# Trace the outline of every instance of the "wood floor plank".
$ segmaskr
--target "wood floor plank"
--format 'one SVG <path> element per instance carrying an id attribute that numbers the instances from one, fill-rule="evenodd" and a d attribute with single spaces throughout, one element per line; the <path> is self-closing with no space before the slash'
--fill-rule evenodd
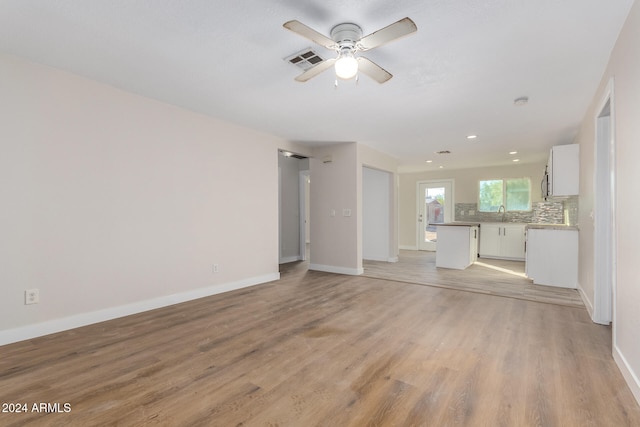
<path id="1" fill-rule="evenodd" d="M 591 322 L 584 307 L 574 307 L 394 281 L 307 271 L 303 262 L 282 266 L 281 280 L 31 340 L 0 347 L 0 402 L 69 402 L 71 413 L 0 413 L 0 426 L 186 425 L 195 426 L 566 426 L 640 426 L 640 410 L 611 357 L 611 329 Z M 457 280 L 447 272 L 445 280 Z"/>

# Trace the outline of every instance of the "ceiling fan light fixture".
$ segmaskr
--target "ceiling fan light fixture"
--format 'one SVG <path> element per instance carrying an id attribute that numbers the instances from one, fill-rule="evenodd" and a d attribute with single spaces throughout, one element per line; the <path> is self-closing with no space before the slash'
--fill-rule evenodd
<path id="1" fill-rule="evenodd" d="M 350 49 L 346 49 L 341 51 L 338 58 L 335 63 L 335 70 L 337 77 L 346 80 L 353 78 L 357 74 L 358 70 L 358 63 L 353 53 Z"/>

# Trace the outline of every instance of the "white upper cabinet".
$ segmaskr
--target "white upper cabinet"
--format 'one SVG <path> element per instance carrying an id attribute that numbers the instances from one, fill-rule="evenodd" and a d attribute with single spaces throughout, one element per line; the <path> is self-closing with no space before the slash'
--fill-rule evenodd
<path id="1" fill-rule="evenodd" d="M 573 196 L 579 194 L 579 144 L 569 144 L 552 147 L 547 166 L 547 176 L 542 184 L 544 197 L 556 197 Z"/>

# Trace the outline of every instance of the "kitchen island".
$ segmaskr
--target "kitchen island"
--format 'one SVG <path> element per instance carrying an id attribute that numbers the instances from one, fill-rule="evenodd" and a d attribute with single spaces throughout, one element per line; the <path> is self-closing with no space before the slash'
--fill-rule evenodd
<path id="1" fill-rule="evenodd" d="M 437 230 L 436 267 L 456 269 L 462 270 L 466 268 L 477 260 L 478 250 L 478 232 L 480 223 L 474 222 L 454 222 L 450 223 L 436 224 Z"/>

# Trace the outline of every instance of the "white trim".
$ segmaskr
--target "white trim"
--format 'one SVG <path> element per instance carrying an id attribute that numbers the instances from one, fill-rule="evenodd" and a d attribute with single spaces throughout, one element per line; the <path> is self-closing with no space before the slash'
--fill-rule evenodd
<path id="1" fill-rule="evenodd" d="M 386 257 L 371 256 L 368 256 L 363 258 L 363 260 L 369 261 L 373 261 L 388 262 L 388 258 Z"/>
<path id="2" fill-rule="evenodd" d="M 418 250 L 417 246 L 405 245 L 399 245 L 399 249 L 402 250 L 409 250 L 416 251 Z"/>
<path id="3" fill-rule="evenodd" d="M 586 308 L 591 318 L 593 317 L 593 310 L 594 310 L 592 302 L 588 297 L 588 296 L 584 291 L 580 284 L 578 282 L 577 289 Z"/>
<path id="4" fill-rule="evenodd" d="M 285 257 L 280 258 L 279 263 L 280 264 L 281 264 L 298 261 L 303 260 L 302 256 L 300 255 L 295 255 L 291 256 Z"/>
<path id="5" fill-rule="evenodd" d="M 616 187 L 615 150 L 615 123 L 613 78 L 611 78 L 599 105 L 594 119 L 595 125 L 595 140 L 594 149 L 595 169 L 593 177 L 593 185 L 595 190 L 594 209 L 595 216 L 594 231 L 594 260 L 593 267 L 594 287 L 592 320 L 596 323 L 608 325 L 613 321 L 613 346 L 616 342 L 615 302 L 616 282 L 616 234 L 615 211 L 616 202 L 615 195 Z M 599 153 L 602 149 L 601 122 L 601 117 L 608 117 L 608 138 L 607 156 L 608 163 L 604 169 L 599 160 Z M 604 175 L 610 177 L 608 196 L 606 203 L 607 212 L 602 211 L 602 201 L 598 199 L 599 191 L 598 177 Z M 608 116 L 602 114 L 608 102 L 609 112 Z M 598 262 L 609 257 L 605 264 Z M 604 275 L 608 280 L 599 280 Z M 603 227 L 609 228 L 603 231 Z"/>
<path id="6" fill-rule="evenodd" d="M 625 380 L 637 402 L 640 404 L 640 381 L 636 375 L 633 371 L 626 359 L 617 346 L 613 346 L 613 357 Z"/>
<path id="7" fill-rule="evenodd" d="M 391 257 L 381 257 L 372 256 L 364 258 L 363 259 L 363 260 L 372 261 L 389 262 L 394 263 L 399 261 L 397 260 L 399 260 L 397 256 Z"/>
<path id="8" fill-rule="evenodd" d="M 308 269 L 311 270 L 348 275 L 361 275 L 365 272 L 363 268 L 359 268 L 355 269 L 351 268 L 337 266 L 333 266 L 314 264 L 310 264 Z"/>
<path id="9" fill-rule="evenodd" d="M 299 172 L 299 225 L 300 229 L 299 234 L 300 238 L 299 245 L 300 252 L 298 260 L 306 260 L 306 245 L 310 240 L 306 232 L 306 219 L 307 215 L 306 208 L 306 183 L 310 176 L 310 170 L 303 170 Z"/>
<path id="10" fill-rule="evenodd" d="M 282 169 L 279 163 L 278 165 L 278 258 L 282 257 L 282 228 L 283 230 L 282 223 Z M 278 158 L 278 164 L 280 161 Z M 279 156 L 279 149 L 278 154 Z"/>
<path id="11" fill-rule="evenodd" d="M 79 314 L 21 327 L 0 331 L 0 345 L 4 345 L 76 328 L 143 312 L 176 304 L 239 289 L 279 280 L 280 272 L 249 278 L 234 282 L 197 289 L 181 293 L 169 295 L 125 305 Z"/>
<path id="12" fill-rule="evenodd" d="M 610 113 L 611 120 L 610 124 L 611 138 L 610 144 L 611 148 L 610 166 L 611 188 L 611 264 L 612 269 L 611 284 L 611 320 L 616 323 L 612 327 L 613 346 L 617 346 L 617 323 L 616 312 L 617 276 L 617 203 L 617 171 L 616 158 L 617 154 L 616 147 L 616 124 L 615 126 L 616 118 L 614 90 L 614 79 L 612 76 L 608 84 L 609 91 Z M 640 403 L 639 394 L 634 394 Z M 638 383 L 636 376 L 636 386 Z"/>

